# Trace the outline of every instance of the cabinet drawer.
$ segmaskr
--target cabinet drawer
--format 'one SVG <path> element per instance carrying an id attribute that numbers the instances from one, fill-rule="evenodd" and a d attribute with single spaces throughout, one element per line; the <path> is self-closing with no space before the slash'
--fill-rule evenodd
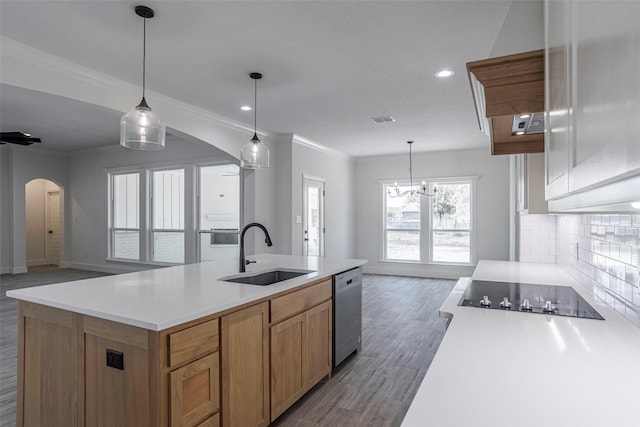
<path id="1" fill-rule="evenodd" d="M 197 425 L 196 422 L 206 416 L 219 410 L 220 404 L 220 383 L 219 352 L 206 356 L 170 373 L 170 408 L 171 426 L 191 427 Z"/>
<path id="2" fill-rule="evenodd" d="M 217 350 L 219 346 L 219 342 L 218 319 L 214 319 L 169 335 L 169 367 L 176 366 Z"/>
<path id="3" fill-rule="evenodd" d="M 306 310 L 314 306 L 331 298 L 332 296 L 332 281 L 330 278 L 317 284 L 295 292 L 276 298 L 271 301 L 271 307 L 270 311 L 271 317 L 271 322 L 274 323 Z"/>

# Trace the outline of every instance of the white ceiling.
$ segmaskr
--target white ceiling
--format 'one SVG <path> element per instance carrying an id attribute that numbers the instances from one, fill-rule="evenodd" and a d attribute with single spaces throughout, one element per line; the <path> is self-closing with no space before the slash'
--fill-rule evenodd
<path id="1" fill-rule="evenodd" d="M 270 1 L 1 1 L 0 6 L 0 33 L 8 38 L 134 84 L 141 84 L 142 21 L 132 10 L 137 3 L 153 7 L 157 15 L 147 22 L 147 88 L 238 121 L 253 124 L 253 112 L 242 112 L 239 106 L 253 103 L 253 81 L 247 76 L 250 71 L 263 72 L 264 78 L 258 84 L 258 127 L 276 133 L 293 133 L 356 157 L 406 152 L 406 140 L 415 140 L 414 151 L 428 151 L 488 147 L 488 139 L 478 128 L 465 66 L 468 61 L 489 57 L 512 1 Z M 79 148 L 117 143 L 121 113 L 3 85 L 0 106 L 2 131 L 25 130 L 43 139 L 43 147 L 68 151 Z M 451 79 L 436 79 L 433 73 L 447 67 L 457 72 Z M 392 115 L 396 123 L 375 124 L 370 117 Z"/>

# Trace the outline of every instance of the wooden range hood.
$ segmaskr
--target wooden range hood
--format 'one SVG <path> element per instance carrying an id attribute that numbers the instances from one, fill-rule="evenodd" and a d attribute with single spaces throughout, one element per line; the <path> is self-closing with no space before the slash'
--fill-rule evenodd
<path id="1" fill-rule="evenodd" d="M 544 152 L 544 133 L 513 135 L 512 130 L 514 115 L 541 113 L 544 109 L 544 49 L 528 52 L 466 63 L 480 128 L 480 129 L 491 137 L 491 155 Z"/>

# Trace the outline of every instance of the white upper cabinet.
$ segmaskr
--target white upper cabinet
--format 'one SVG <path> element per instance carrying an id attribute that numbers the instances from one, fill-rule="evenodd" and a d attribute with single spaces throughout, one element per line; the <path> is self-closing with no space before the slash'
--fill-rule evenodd
<path id="1" fill-rule="evenodd" d="M 546 199 L 553 199 L 568 193 L 569 149 L 571 142 L 570 91 L 571 58 L 570 19 L 569 1 L 547 1 L 545 5 L 545 116 L 545 137 Z"/>
<path id="2" fill-rule="evenodd" d="M 640 74 L 640 1 L 562 1 L 548 0 L 545 4 L 546 74 L 545 82 L 547 123 L 545 140 L 546 164 L 546 197 L 551 201 L 549 205 L 551 210 L 607 210 L 625 208 L 622 204 L 640 200 Z"/>

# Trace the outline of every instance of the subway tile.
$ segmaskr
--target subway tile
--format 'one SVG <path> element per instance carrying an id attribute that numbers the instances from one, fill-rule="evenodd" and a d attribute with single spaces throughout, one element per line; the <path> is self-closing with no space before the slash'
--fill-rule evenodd
<path id="1" fill-rule="evenodd" d="M 620 290 L 619 294 L 622 298 L 630 303 L 633 303 L 633 293 L 637 291 L 637 289 L 633 286 L 628 283 L 620 281 Z"/>
<path id="2" fill-rule="evenodd" d="M 619 224 L 622 226 L 631 226 L 632 220 L 632 216 L 630 215 L 624 214 L 626 215 L 620 215 L 619 218 Z"/>
<path id="3" fill-rule="evenodd" d="M 617 298 L 614 297 L 614 307 L 617 312 L 624 317 L 626 317 L 626 309 L 627 305 L 621 300 Z"/>
<path id="4" fill-rule="evenodd" d="M 632 225 L 635 226 L 640 226 L 640 214 L 634 214 L 632 217 Z"/>
<path id="5" fill-rule="evenodd" d="M 633 266 L 629 265 L 625 265 L 625 281 L 630 284 L 636 287 L 640 288 L 640 273 L 638 267 Z"/>
<path id="6" fill-rule="evenodd" d="M 612 225 L 619 225 L 620 223 L 620 216 L 616 214 L 612 214 L 614 215 L 608 215 L 609 219 L 609 224 Z"/>

